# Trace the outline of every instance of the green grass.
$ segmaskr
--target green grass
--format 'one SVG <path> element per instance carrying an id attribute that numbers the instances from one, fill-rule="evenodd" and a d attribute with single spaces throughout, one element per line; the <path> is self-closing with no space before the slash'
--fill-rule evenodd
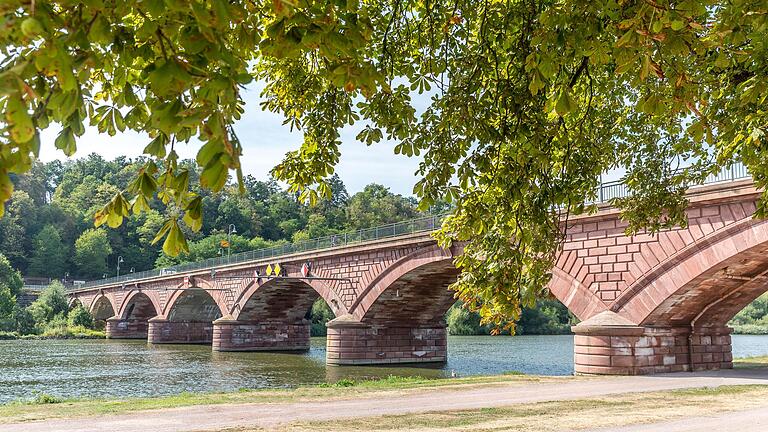
<path id="1" fill-rule="evenodd" d="M 183 393 L 171 396 L 140 398 L 108 399 L 60 399 L 37 396 L 32 399 L 13 402 L 8 404 L 0 405 L 0 424 L 49 419 L 116 414 L 144 410 L 151 410 L 199 405 L 250 403 L 281 403 L 336 399 L 340 399 L 381 392 L 407 392 L 413 390 L 431 388 L 465 388 L 476 385 L 490 385 L 516 382 L 523 383 L 545 381 L 559 378 L 554 378 L 520 375 L 502 375 L 436 379 L 417 377 L 400 377 L 392 376 L 376 380 L 354 380 L 344 379 L 331 384 L 324 384 L 285 390 L 263 389 L 243 389 L 232 392 L 206 393 Z"/>
<path id="2" fill-rule="evenodd" d="M 754 357 L 738 358 L 733 360 L 734 368 L 747 369 L 761 368 L 768 367 L 768 356 L 758 356 Z"/>
<path id="3" fill-rule="evenodd" d="M 0 340 L 29 340 L 52 339 L 106 339 L 106 334 L 104 331 L 94 330 L 81 326 L 54 327 L 45 329 L 41 334 L 37 334 L 21 335 L 15 332 L 0 332 Z"/>

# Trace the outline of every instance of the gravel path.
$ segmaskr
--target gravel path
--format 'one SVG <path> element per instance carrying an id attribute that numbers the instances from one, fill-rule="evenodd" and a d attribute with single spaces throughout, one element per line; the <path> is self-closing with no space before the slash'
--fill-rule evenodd
<path id="1" fill-rule="evenodd" d="M 380 394 L 341 400 L 294 403 L 215 405 L 185 407 L 90 418 L 63 419 L 0 425 L 0 432 L 30 432 L 34 431 L 59 432 L 125 432 L 148 431 L 183 432 L 252 426 L 268 428 L 297 421 L 314 421 L 450 410 L 460 410 L 508 406 L 527 403 L 578 399 L 618 394 L 725 385 L 768 384 L 768 372 L 764 369 L 714 372 L 710 373 L 686 373 L 639 377 L 611 377 L 583 380 L 567 380 L 543 383 L 515 383 L 459 389 L 455 388 L 436 388 L 413 391 L 404 395 Z M 622 429 L 622 431 L 685 431 L 738 430 L 734 425 L 743 424 L 743 430 L 768 430 L 754 427 L 768 420 L 768 412 L 756 417 L 753 412 L 723 414 L 712 418 L 667 423 L 661 426 L 654 425 Z M 724 425 L 725 429 L 709 426 L 711 421 Z"/>

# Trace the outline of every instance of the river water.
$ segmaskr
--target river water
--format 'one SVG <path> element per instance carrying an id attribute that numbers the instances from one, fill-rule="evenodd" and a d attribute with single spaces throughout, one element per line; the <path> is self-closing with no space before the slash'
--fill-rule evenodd
<path id="1" fill-rule="evenodd" d="M 436 367 L 342 367 L 324 365 L 325 338 L 312 338 L 311 351 L 302 354 L 262 353 L 228 353 L 212 352 L 209 345 L 149 345 L 144 341 L 88 340 L 0 341 L 0 403 L 31 398 L 38 392 L 64 397 L 114 397 L 167 395 L 183 392 L 202 392 L 236 390 L 244 388 L 280 388 L 336 381 L 343 378 L 372 378 L 392 375 L 433 377 L 450 376 L 453 371 L 460 376 L 499 374 L 515 371 L 532 374 L 555 375 L 572 375 L 572 336 L 482 336 L 472 337 L 450 336 L 447 363 Z M 733 357 L 768 355 L 768 336 L 733 335 Z"/>

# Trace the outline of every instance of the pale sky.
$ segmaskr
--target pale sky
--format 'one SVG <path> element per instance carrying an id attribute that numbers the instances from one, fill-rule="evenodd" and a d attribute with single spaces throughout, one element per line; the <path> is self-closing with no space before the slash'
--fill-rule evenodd
<path id="1" fill-rule="evenodd" d="M 356 140 L 356 136 L 363 124 L 359 123 L 352 127 L 347 127 L 342 132 L 341 158 L 336 170 L 351 194 L 361 190 L 368 184 L 374 182 L 389 187 L 392 192 L 410 196 L 417 178 L 415 174 L 419 159 L 393 154 L 394 144 L 383 141 L 370 147 Z M 252 86 L 242 93 L 247 106 L 242 118 L 234 127 L 244 147 L 244 155 L 242 159 L 244 174 L 263 180 L 269 179 L 269 172 L 282 158 L 285 153 L 300 146 L 302 137 L 298 131 L 290 132 L 289 127 L 282 125 L 282 116 L 261 110 L 258 87 Z M 86 134 L 78 139 L 78 148 L 75 158 L 84 157 L 91 153 L 97 153 L 110 160 L 121 155 L 129 157 L 139 156 L 149 140 L 144 136 L 130 132 L 120 133 L 113 137 L 98 133 L 95 127 L 88 127 Z M 43 132 L 40 159 L 44 162 L 67 159 L 61 151 L 55 148 L 54 142 L 59 129 L 53 126 Z M 181 158 L 194 158 L 199 146 L 193 142 L 175 146 Z"/>

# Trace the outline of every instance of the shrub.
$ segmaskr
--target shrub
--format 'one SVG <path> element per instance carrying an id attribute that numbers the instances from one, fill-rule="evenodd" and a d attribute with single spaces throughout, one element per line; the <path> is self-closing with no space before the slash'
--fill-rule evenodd
<path id="1" fill-rule="evenodd" d="M 61 315 L 66 316 L 68 307 L 63 285 L 59 282 L 55 281 L 45 289 L 35 301 L 28 308 L 39 328 L 45 328 L 47 324 L 57 316 Z"/>
<path id="2" fill-rule="evenodd" d="M 68 317 L 68 326 L 73 327 L 80 326 L 86 328 L 93 328 L 93 319 L 91 315 L 84 307 L 80 305 L 74 308 L 69 312 Z"/>
<path id="3" fill-rule="evenodd" d="M 14 326 L 14 329 L 18 334 L 23 335 L 33 334 L 35 331 L 35 322 L 33 317 L 31 313 L 27 310 L 18 305 L 17 304 L 13 311 L 12 318 Z"/>
<path id="4" fill-rule="evenodd" d="M 334 314 L 328 305 L 322 298 L 318 298 L 313 305 L 311 311 L 311 336 L 327 336 L 327 330 L 326 323 L 334 318 Z"/>

